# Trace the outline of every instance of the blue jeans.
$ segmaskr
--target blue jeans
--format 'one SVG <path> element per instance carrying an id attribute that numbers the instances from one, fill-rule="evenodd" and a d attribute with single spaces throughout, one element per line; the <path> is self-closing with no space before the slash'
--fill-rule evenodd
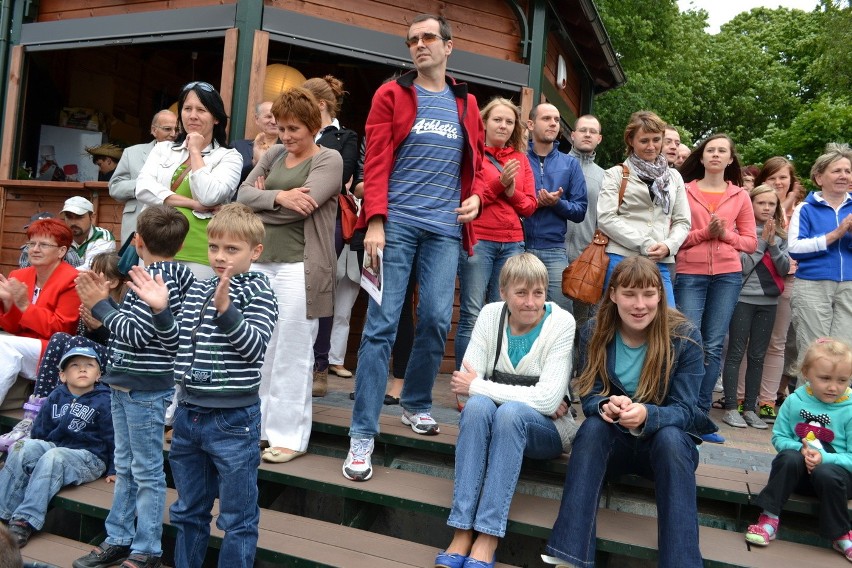
<path id="1" fill-rule="evenodd" d="M 456 368 L 460 369 L 476 320 L 483 305 L 500 300 L 499 280 L 500 272 L 507 259 L 524 252 L 523 241 L 507 243 L 481 240 L 474 247 L 474 255 L 470 258 L 462 245 L 459 252 L 460 312 L 455 338 L 455 354 Z"/>
<path id="2" fill-rule="evenodd" d="M 705 373 L 699 391 L 697 407 L 701 412 L 695 414 L 696 420 L 696 428 L 701 435 L 718 430 L 707 415 L 711 406 L 714 386 L 718 378 L 721 366 L 721 355 L 725 337 L 742 287 L 742 274 L 738 272 L 715 275 L 678 274 L 675 283 L 675 295 L 677 299 L 677 307 L 701 332 L 705 357 Z"/>
<path id="3" fill-rule="evenodd" d="M 663 568 L 701 568 L 703 564 L 699 548 L 695 472 L 698 462 L 698 451 L 690 436 L 680 429 L 672 426 L 663 427 L 647 439 L 640 439 L 593 415 L 583 422 L 573 443 L 558 517 L 546 548 L 547 552 L 582 568 L 594 567 L 596 541 L 595 520 L 605 477 L 633 473 L 654 481 L 657 507 L 659 566 Z"/>
<path id="4" fill-rule="evenodd" d="M 562 308 L 572 313 L 572 300 L 566 297 L 562 292 L 561 281 L 562 283 L 562 274 L 568 263 L 566 250 L 564 246 L 559 248 L 537 249 L 527 248 L 526 252 L 533 254 L 541 260 L 546 266 L 548 273 L 548 279 L 547 300 L 554 302 Z"/>
<path id="5" fill-rule="evenodd" d="M 33 439 L 24 439 L 13 445 L 8 454 L 5 466 L 0 472 L 0 518 L 7 520 L 14 519 L 24 520 L 38 530 L 42 528 L 50 499 L 65 485 L 78 485 L 98 479 L 105 471 L 106 466 L 99 458 L 87 450 L 58 447 L 54 443 Z"/>
<path id="6" fill-rule="evenodd" d="M 113 503 L 105 523 L 107 535 L 106 541 L 109 545 L 130 546 L 132 553 L 161 556 L 162 525 L 166 494 L 166 482 L 163 467 L 163 446 L 166 409 L 172 401 L 174 389 L 151 391 L 136 390 L 128 392 L 113 389 L 111 393 L 111 406 L 115 443 L 114 463 L 116 475 Z"/>
<path id="7" fill-rule="evenodd" d="M 668 305 L 670 307 L 675 307 L 675 297 L 669 267 L 674 266 L 667 263 L 658 262 L 657 265 L 660 271 Z M 608 253 L 610 260 L 607 270 L 604 286 L 604 292 L 608 289 L 611 276 L 615 268 L 620 262 L 626 258 L 625 256 L 611 253 Z"/>
<path id="8" fill-rule="evenodd" d="M 409 276 L 416 258 L 419 292 L 414 340 L 400 401 L 403 408 L 410 412 L 430 412 L 432 404 L 432 388 L 440 366 L 451 321 L 457 268 L 459 240 L 389 220 L 385 225 L 385 232 L 383 297 L 381 305 L 370 299 L 359 352 L 355 386 L 355 399 L 350 436 L 361 439 L 374 437 L 379 431 L 378 419 L 382 408 L 387 381 L 390 352 L 396 336 L 398 322 L 408 283 Z"/>
<path id="9" fill-rule="evenodd" d="M 457 443 L 453 503 L 447 525 L 460 529 L 473 529 L 478 532 L 500 537 L 504 536 L 511 502 L 525 456 L 534 459 L 554 459 L 562 454 L 562 442 L 553 421 L 522 402 L 507 402 L 499 406 L 488 397 L 479 395 L 468 400 L 461 414 L 459 435 Z"/>
<path id="10" fill-rule="evenodd" d="M 197 568 L 202 565 L 208 545 L 214 500 L 219 497 L 219 514 L 215 525 L 225 533 L 220 549 L 218 566 L 250 568 L 253 564 L 257 546 L 259 517 L 257 473 L 260 462 L 260 402 L 247 407 L 212 409 L 179 404 L 175 413 L 174 430 L 169 461 L 179 499 L 170 507 L 170 518 L 177 530 L 174 565 L 183 568 Z"/>

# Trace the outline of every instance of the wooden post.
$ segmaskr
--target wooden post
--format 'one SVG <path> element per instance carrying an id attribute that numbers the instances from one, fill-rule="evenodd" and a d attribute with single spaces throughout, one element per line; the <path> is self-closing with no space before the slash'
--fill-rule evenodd
<path id="1" fill-rule="evenodd" d="M 524 123 L 529 119 L 530 113 L 535 103 L 534 100 L 535 91 L 529 87 L 521 87 L 521 98 L 520 102 L 521 112 L 521 118 Z"/>
<path id="2" fill-rule="evenodd" d="M 15 179 L 17 170 L 17 164 L 13 163 L 17 140 L 21 94 L 23 87 L 22 79 L 23 71 L 24 49 L 21 45 L 12 46 L 7 87 L 6 106 L 4 112 L 4 127 L 2 135 L 2 147 L 0 147 L 0 179 Z M 32 164 L 34 169 L 36 164 Z"/>
<path id="3" fill-rule="evenodd" d="M 232 104 L 234 89 L 235 70 L 237 57 L 237 51 L 239 31 L 236 27 L 226 30 L 222 67 L 221 82 L 219 91 L 223 101 L 225 109 L 230 109 Z M 230 120 L 226 129 L 226 135 L 229 135 L 231 125 Z"/>
<path id="4" fill-rule="evenodd" d="M 258 130 L 254 120 L 255 112 L 255 108 L 258 103 L 263 102 L 263 92 L 268 55 L 269 39 L 269 33 L 261 30 L 256 30 L 254 34 L 254 41 L 253 45 L 248 97 L 246 112 L 246 122 L 244 132 L 244 139 L 253 139 L 258 134 Z"/>

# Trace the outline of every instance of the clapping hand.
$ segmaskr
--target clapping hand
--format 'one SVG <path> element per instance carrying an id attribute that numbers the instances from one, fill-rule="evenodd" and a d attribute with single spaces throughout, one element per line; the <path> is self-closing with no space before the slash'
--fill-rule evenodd
<path id="1" fill-rule="evenodd" d="M 537 194 L 538 207 L 547 207 L 555 205 L 561 198 L 564 192 L 564 191 L 561 187 L 556 191 L 550 192 L 545 189 L 540 189 Z"/>
<path id="2" fill-rule="evenodd" d="M 163 311 L 168 306 L 168 289 L 165 284 L 161 275 L 159 273 L 153 277 L 140 266 L 133 266 L 130 271 L 130 282 L 128 282 L 129 288 L 134 292 L 145 302 L 149 305 L 153 313 L 158 313 Z"/>
<path id="3" fill-rule="evenodd" d="M 229 290 L 230 288 L 230 278 L 233 272 L 233 266 L 227 266 L 221 276 L 213 297 L 213 304 L 219 314 L 223 314 L 229 308 L 230 304 Z"/>
<path id="4" fill-rule="evenodd" d="M 110 286 L 102 274 L 98 274 L 91 271 L 84 271 L 79 274 L 75 281 L 77 293 L 83 305 L 90 310 L 100 301 L 109 298 Z"/>
<path id="5" fill-rule="evenodd" d="M 504 188 L 506 195 L 511 195 L 514 191 L 514 184 L 515 178 L 520 168 L 520 162 L 516 159 L 510 159 L 504 165 L 503 170 L 499 179 Z"/>
<path id="6" fill-rule="evenodd" d="M 764 225 L 762 230 L 761 239 L 765 241 L 769 245 L 773 245 L 775 241 L 775 223 L 773 219 L 769 219 Z"/>
<path id="7" fill-rule="evenodd" d="M 30 304 L 29 291 L 25 284 L 15 278 L 10 278 L 5 282 L 11 298 L 12 303 L 22 312 L 26 311 Z"/>

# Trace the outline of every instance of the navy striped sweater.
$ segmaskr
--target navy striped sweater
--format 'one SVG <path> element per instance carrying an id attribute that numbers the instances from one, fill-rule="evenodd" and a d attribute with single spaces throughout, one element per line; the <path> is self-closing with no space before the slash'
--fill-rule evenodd
<path id="1" fill-rule="evenodd" d="M 212 408 L 235 408 L 248 406 L 257 402 L 260 383 L 260 371 L 278 314 L 277 302 L 267 276 L 257 272 L 246 272 L 232 277 L 229 294 L 231 304 L 223 314 L 218 313 L 212 300 L 219 281 L 218 276 L 194 283 L 187 295 L 178 321 L 168 309 L 154 315 L 154 323 L 163 345 L 175 354 L 174 379 L 179 386 L 179 401 L 194 405 Z"/>
<path id="2" fill-rule="evenodd" d="M 174 388 L 174 356 L 161 342 L 153 323 L 153 316 L 149 307 L 135 292 L 129 291 L 119 307 L 108 300 L 102 300 L 93 307 L 92 314 L 110 330 L 110 338 L 108 347 L 109 361 L 101 381 L 107 384 L 132 390 L 152 391 Z M 186 265 L 170 261 L 152 263 L 145 268 L 152 276 L 160 273 L 169 292 L 168 312 L 177 316 L 186 295 L 195 279 L 190 269 Z"/>

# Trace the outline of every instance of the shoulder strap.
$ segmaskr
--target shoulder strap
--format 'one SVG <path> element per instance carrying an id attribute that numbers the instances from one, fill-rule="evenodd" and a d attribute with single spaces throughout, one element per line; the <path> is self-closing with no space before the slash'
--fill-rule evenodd
<path id="1" fill-rule="evenodd" d="M 622 163 L 622 179 L 619 191 L 618 209 L 622 203 L 629 175 L 629 169 L 626 163 Z"/>
<path id="2" fill-rule="evenodd" d="M 500 323 L 498 329 L 498 337 L 494 362 L 492 367 L 492 371 L 488 378 L 493 376 L 496 370 L 496 365 L 500 355 L 502 346 L 504 330 L 506 324 L 508 311 L 508 304 L 504 302 L 500 317 Z"/>
<path id="3" fill-rule="evenodd" d="M 486 151 L 484 153 L 490 162 L 494 165 L 497 170 L 501 173 L 503 172 L 503 167 L 492 154 Z"/>
<path id="4" fill-rule="evenodd" d="M 181 165 L 186 166 L 182 173 L 173 180 L 170 189 L 174 193 L 181 184 L 188 174 L 191 168 L 190 163 L 191 158 L 188 157 Z"/>

